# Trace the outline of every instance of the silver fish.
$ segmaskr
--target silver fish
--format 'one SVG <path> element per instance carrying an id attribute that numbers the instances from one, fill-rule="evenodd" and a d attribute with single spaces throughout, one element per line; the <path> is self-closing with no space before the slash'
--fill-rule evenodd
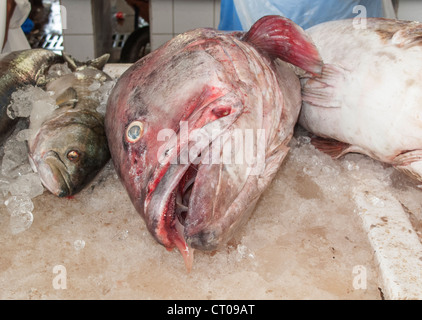
<path id="1" fill-rule="evenodd" d="M 30 162 L 34 170 L 39 173 L 43 185 L 51 192 L 60 197 L 70 196 L 80 191 L 98 172 L 110 158 L 104 127 L 104 116 L 97 111 L 99 100 L 93 96 L 92 86 L 96 87 L 103 85 L 105 81 L 112 80 L 107 74 L 101 71 L 110 56 L 106 55 L 82 65 L 64 54 L 65 58 L 74 72 L 60 77 L 47 84 L 46 90 L 54 93 L 53 97 L 56 101 L 58 108 L 36 127 L 32 121 L 29 128 L 34 134 L 28 141 Z"/>

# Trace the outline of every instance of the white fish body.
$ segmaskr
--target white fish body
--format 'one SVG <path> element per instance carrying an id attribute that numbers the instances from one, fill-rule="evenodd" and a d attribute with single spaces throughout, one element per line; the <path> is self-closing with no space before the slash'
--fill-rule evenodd
<path id="1" fill-rule="evenodd" d="M 319 50 L 325 64 L 322 77 L 304 78 L 302 82 L 303 90 L 303 106 L 299 121 L 302 126 L 319 137 L 333 139 L 339 142 L 316 139 L 315 146 L 337 158 L 348 152 L 359 152 L 392 165 L 422 182 L 422 85 L 422 23 L 373 18 L 366 20 L 366 29 L 360 29 L 354 26 L 354 20 L 343 20 L 324 23 L 307 30 Z"/>

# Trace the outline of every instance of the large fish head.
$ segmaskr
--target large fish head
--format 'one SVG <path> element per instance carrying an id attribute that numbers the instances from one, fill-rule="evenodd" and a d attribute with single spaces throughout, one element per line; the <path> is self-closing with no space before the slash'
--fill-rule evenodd
<path id="1" fill-rule="evenodd" d="M 265 57 L 246 41 L 257 42 L 255 33 L 251 33 L 245 40 L 209 29 L 198 29 L 180 35 L 136 63 L 122 75 L 109 96 L 105 124 L 110 150 L 116 170 L 137 210 L 143 217 L 150 232 L 158 242 L 169 248 L 177 247 L 184 257 L 187 268 L 191 268 L 193 248 L 210 251 L 225 243 L 253 208 L 263 188 L 271 175 L 251 175 L 251 164 L 245 161 L 238 163 L 222 160 L 222 150 L 232 139 L 231 133 L 249 129 L 254 137 L 258 137 L 259 129 L 270 133 L 264 138 L 263 149 L 265 154 L 270 145 L 266 143 L 269 137 L 278 137 L 283 129 L 279 127 L 283 118 L 291 118 L 287 135 L 291 134 L 300 106 L 300 99 L 295 106 L 295 115 L 290 116 L 286 110 L 282 116 L 283 100 L 276 75 L 272 70 L 272 59 Z M 295 95 L 300 96 L 300 87 L 296 77 Z M 254 139 L 253 146 L 257 147 L 259 139 Z M 278 146 L 274 146 L 269 152 L 277 150 Z"/>
<path id="2" fill-rule="evenodd" d="M 107 142 L 105 135 L 102 117 L 95 113 L 87 111 L 86 112 L 80 111 L 74 112 L 74 116 L 68 116 L 74 111 L 68 111 L 67 116 L 56 117 L 45 122 L 34 139 L 29 141 L 29 158 L 34 171 L 38 172 L 43 185 L 52 193 L 60 197 L 64 197 L 73 195 L 81 190 L 93 178 L 109 159 L 109 154 Z"/>
<path id="3" fill-rule="evenodd" d="M 233 93 L 232 86 L 235 80 L 228 78 L 224 64 L 217 61 L 201 47 L 208 45 L 203 35 L 193 32 L 175 40 L 136 63 L 121 76 L 109 97 L 105 121 L 109 145 L 115 167 L 127 190 L 134 205 L 145 220 L 151 234 L 162 244 L 168 248 L 178 247 L 185 257 L 190 254 L 183 231 L 189 212 L 182 213 L 178 206 L 190 207 L 189 192 L 192 198 L 196 197 L 191 191 L 203 165 L 199 163 L 194 164 L 195 157 L 189 158 L 186 153 L 193 142 L 188 139 L 200 129 L 208 130 L 215 129 L 224 131 L 239 117 L 243 110 L 242 97 Z M 215 197 L 210 196 L 202 202 L 205 209 L 207 202 L 219 202 Z"/>

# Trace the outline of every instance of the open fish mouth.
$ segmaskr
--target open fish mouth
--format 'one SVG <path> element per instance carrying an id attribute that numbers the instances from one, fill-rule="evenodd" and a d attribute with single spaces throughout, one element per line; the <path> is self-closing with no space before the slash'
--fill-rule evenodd
<path id="1" fill-rule="evenodd" d="M 184 225 L 189 208 L 189 203 L 197 173 L 197 165 L 190 165 L 190 166 L 180 181 L 178 187 L 176 187 L 175 212 L 176 217 L 181 225 Z"/>
<path id="2" fill-rule="evenodd" d="M 200 223 L 206 219 L 206 212 L 199 212 L 196 199 L 201 190 L 195 187 L 196 178 L 207 179 L 199 173 L 201 168 L 208 165 L 202 163 L 202 155 L 212 161 L 212 152 L 220 152 L 221 145 L 214 150 L 213 145 L 214 140 L 223 138 L 228 129 L 238 118 L 244 106 L 236 101 L 234 96 L 219 93 L 195 112 L 190 115 L 186 130 L 182 129 L 182 121 L 179 130 L 167 142 L 159 161 L 161 165 L 156 169 L 147 186 L 144 208 L 145 217 L 149 228 L 158 241 L 168 248 L 177 247 L 183 256 L 187 270 L 190 270 L 193 262 L 193 248 L 208 251 L 215 249 L 216 245 L 212 238 L 212 234 L 201 232 Z M 190 152 L 195 148 L 196 154 Z M 217 107 L 209 106 L 216 103 Z M 201 143 L 197 144 L 198 138 Z"/>
<path id="3" fill-rule="evenodd" d="M 199 166 L 191 163 L 187 165 L 170 165 L 166 168 L 161 177 L 150 185 L 146 203 L 146 216 L 153 217 L 152 226 L 155 236 L 163 245 L 170 249 L 176 246 L 183 256 L 187 270 L 190 271 L 193 263 L 193 253 L 194 249 L 187 244 L 185 237 L 186 220 L 189 213 L 189 207 L 192 193 Z"/>
<path id="4" fill-rule="evenodd" d="M 70 176 L 67 170 L 66 166 L 62 161 L 59 156 L 55 151 L 51 150 L 44 154 L 42 160 L 38 164 L 38 171 L 42 182 L 45 187 L 52 193 L 59 197 L 65 197 L 71 195 L 73 189 L 70 183 Z"/>

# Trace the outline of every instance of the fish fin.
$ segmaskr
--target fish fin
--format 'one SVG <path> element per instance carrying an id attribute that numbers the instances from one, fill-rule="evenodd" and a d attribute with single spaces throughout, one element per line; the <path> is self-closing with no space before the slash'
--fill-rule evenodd
<path id="1" fill-rule="evenodd" d="M 339 89 L 346 78 L 349 72 L 341 66 L 332 64 L 324 64 L 322 71 L 322 75 L 319 77 L 305 77 L 301 79 L 302 85 L 302 101 L 318 107 L 337 108 L 342 106 L 342 100 L 339 96 Z"/>
<path id="2" fill-rule="evenodd" d="M 107 53 L 99 57 L 89 61 L 86 64 L 99 70 L 103 70 L 103 69 L 105 65 L 108 61 L 110 57 L 110 54 Z"/>
<path id="3" fill-rule="evenodd" d="M 326 154 L 327 154 L 333 158 L 333 159 L 337 159 L 346 154 L 346 153 L 353 152 L 353 148 L 354 147 L 349 144 L 341 142 L 336 140 L 330 139 L 315 136 L 311 138 L 311 144 L 317 149 Z"/>
<path id="4" fill-rule="evenodd" d="M 102 71 L 105 65 L 108 61 L 110 57 L 110 54 L 105 54 L 97 58 L 84 62 L 80 62 L 64 52 L 62 52 L 63 57 L 64 59 L 67 63 L 72 72 L 77 70 L 77 69 L 81 67 L 88 66 L 95 68 Z"/>
<path id="5" fill-rule="evenodd" d="M 78 102 L 78 98 L 77 93 L 75 89 L 71 87 L 68 88 L 56 98 L 56 103 L 59 107 L 68 106 L 70 105 L 73 109 L 75 107 L 77 102 Z"/>
<path id="6" fill-rule="evenodd" d="M 62 52 L 62 56 L 63 56 L 65 62 L 67 62 L 69 68 L 72 72 L 76 70 L 81 64 L 80 62 L 73 58 L 71 56 L 64 52 Z"/>
<path id="7" fill-rule="evenodd" d="M 406 151 L 396 156 L 392 162 L 393 166 L 406 166 L 410 164 L 411 163 L 418 161 L 422 161 L 422 150 L 412 150 L 410 151 Z"/>
<path id="8" fill-rule="evenodd" d="M 273 15 L 269 15 L 258 20 L 242 38 L 242 40 L 251 43 L 257 48 L 264 51 L 273 58 L 278 58 L 299 67 L 308 72 L 315 75 L 321 73 L 323 63 L 318 51 L 309 35 L 299 26 L 292 21 L 284 17 Z"/>
<path id="9" fill-rule="evenodd" d="M 395 33 L 394 34 L 391 40 L 393 44 L 394 44 L 399 47 L 409 48 L 410 47 L 415 46 L 422 45 L 422 23 L 413 22 L 410 26 L 401 29 Z"/>
<path id="10" fill-rule="evenodd" d="M 396 169 L 417 180 L 422 182 L 422 150 L 411 150 L 413 151 L 408 151 L 400 154 L 393 159 L 392 164 Z"/>

